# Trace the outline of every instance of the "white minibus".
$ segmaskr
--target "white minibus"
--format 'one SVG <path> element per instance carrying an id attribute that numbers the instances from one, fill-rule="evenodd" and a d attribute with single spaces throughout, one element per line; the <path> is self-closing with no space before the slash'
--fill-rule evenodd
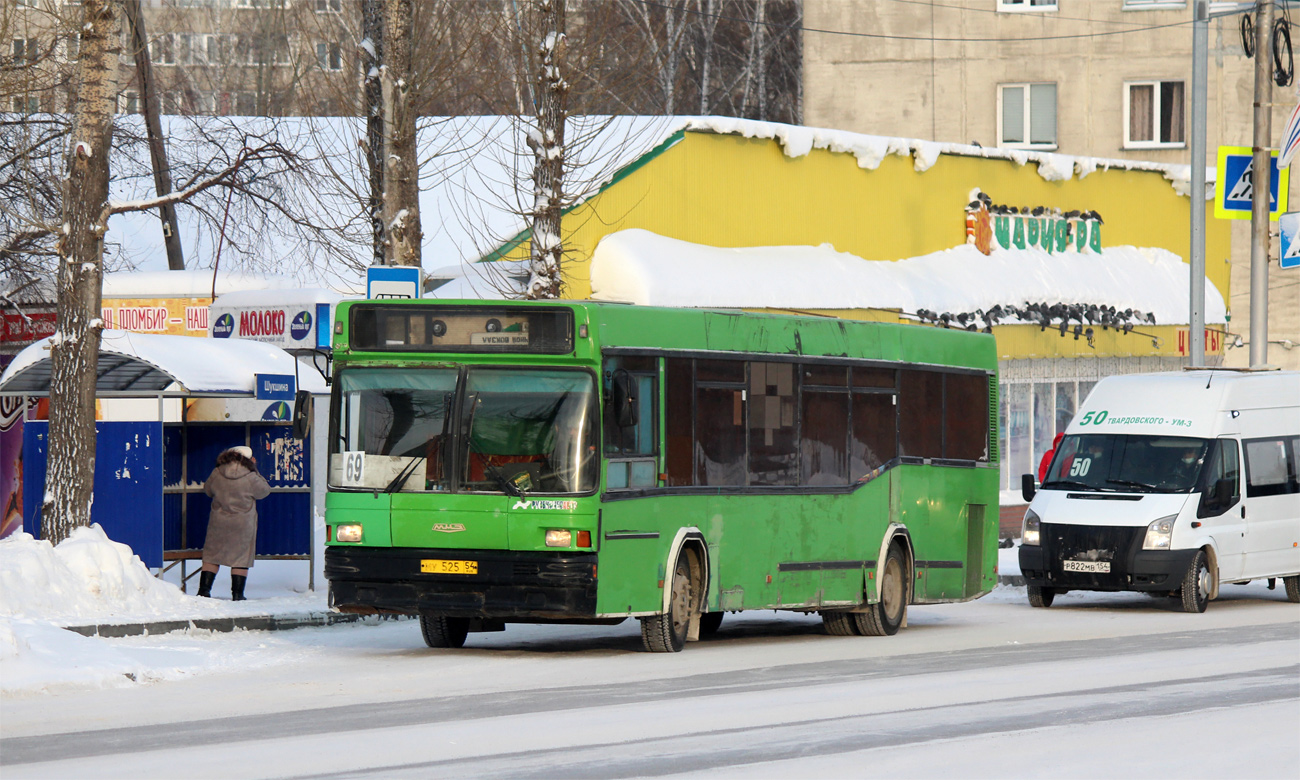
<path id="1" fill-rule="evenodd" d="M 1185 612 L 1203 612 L 1224 584 L 1283 579 L 1289 601 L 1300 602 L 1300 372 L 1200 369 L 1176 373 L 1112 376 L 1101 380 L 1087 397 L 1056 448 L 1041 487 L 1028 473 L 1022 479 L 1022 492 L 1030 504 L 1024 517 L 1019 560 L 1032 606 L 1049 607 L 1055 596 L 1071 590 L 1141 591 L 1178 598 Z"/>

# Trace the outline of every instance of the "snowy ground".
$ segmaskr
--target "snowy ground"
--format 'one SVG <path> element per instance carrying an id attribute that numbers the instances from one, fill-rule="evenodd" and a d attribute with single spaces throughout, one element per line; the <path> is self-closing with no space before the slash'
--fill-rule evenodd
<path id="1" fill-rule="evenodd" d="M 26 777 L 230 776 L 291 777 L 564 776 L 883 777 L 1300 777 L 1300 609 L 1260 583 L 1230 588 L 1202 616 L 1181 613 L 1172 602 L 1135 594 L 1066 594 L 1048 611 L 1028 608 L 1023 588 L 1002 587 L 974 603 L 910 608 L 908 628 L 890 639 L 828 637 L 816 617 L 778 613 L 728 615 L 717 637 L 673 655 L 643 654 L 635 621 L 612 627 L 512 626 L 502 633 L 472 634 L 464 651 L 429 651 L 413 621 L 267 632 L 185 632 L 118 639 L 84 638 L 34 616 L 15 617 L 15 569 L 31 573 L 35 550 L 16 556 L 0 541 L 0 617 L 0 661 L 0 773 L 8 780 Z M 324 597 L 305 593 L 306 564 L 256 564 L 249 602 L 205 601 L 137 581 L 133 618 L 276 608 L 318 610 Z M 121 619 L 122 610 L 106 614 L 91 595 L 63 624 Z M 93 549 L 66 556 L 69 572 L 87 556 L 112 571 L 104 543 L 82 542 Z M 1001 551 L 1003 574 L 1014 568 L 1012 549 Z"/>

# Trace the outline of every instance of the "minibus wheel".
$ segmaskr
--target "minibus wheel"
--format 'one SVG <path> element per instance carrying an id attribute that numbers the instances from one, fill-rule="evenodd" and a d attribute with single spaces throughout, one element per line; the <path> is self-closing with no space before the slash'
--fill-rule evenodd
<path id="1" fill-rule="evenodd" d="M 429 613 L 421 613 L 419 618 L 422 634 L 427 646 L 434 648 L 462 648 L 468 634 L 469 620 L 462 618 L 455 618 Z"/>
<path id="2" fill-rule="evenodd" d="M 1184 577 L 1180 593 L 1183 611 L 1189 613 L 1202 613 L 1206 611 L 1213 586 L 1213 575 L 1209 568 L 1204 550 L 1198 550 L 1193 559 Z"/>
<path id="3" fill-rule="evenodd" d="M 1293 603 L 1300 603 L 1300 575 L 1296 575 L 1283 578 L 1288 600 Z"/>
<path id="4" fill-rule="evenodd" d="M 1046 608 L 1052 605 L 1056 592 L 1053 588 L 1041 586 L 1028 585 L 1027 588 L 1029 602 L 1032 607 L 1041 608 Z"/>

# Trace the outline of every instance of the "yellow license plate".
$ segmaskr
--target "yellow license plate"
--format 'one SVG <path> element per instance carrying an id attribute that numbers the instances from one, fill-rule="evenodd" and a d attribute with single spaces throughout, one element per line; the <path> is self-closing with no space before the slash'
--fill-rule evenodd
<path id="1" fill-rule="evenodd" d="M 450 574 L 461 574 L 470 575 L 478 573 L 478 561 L 422 559 L 421 564 L 421 573 Z"/>

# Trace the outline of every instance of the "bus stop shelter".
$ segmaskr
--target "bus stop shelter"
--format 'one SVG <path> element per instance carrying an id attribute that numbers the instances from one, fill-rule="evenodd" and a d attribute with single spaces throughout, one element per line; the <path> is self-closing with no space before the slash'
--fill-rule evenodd
<path id="1" fill-rule="evenodd" d="M 90 517 L 114 540 L 128 545 L 158 575 L 180 562 L 182 585 L 187 578 L 186 561 L 200 558 L 211 504 L 202 487 L 220 452 L 237 445 L 247 445 L 273 492 L 258 504 L 257 558 L 310 560 L 309 587 L 314 587 L 313 454 L 310 437 L 299 440 L 292 436 L 292 401 L 297 388 L 319 395 L 328 392 L 322 375 L 279 347 L 248 340 L 221 340 L 104 330 L 101 343 L 96 380 L 96 397 L 107 405 L 119 399 L 157 399 L 156 420 L 97 421 L 94 500 Z M 49 431 L 48 421 L 28 419 L 25 410 L 22 461 L 24 530 L 41 538 L 41 498 L 45 492 Z M 0 395 L 38 397 L 49 396 L 52 367 L 48 338 L 20 351 L 0 379 Z M 229 399 L 226 419 L 197 421 L 187 419 L 196 399 Z M 167 422 L 167 400 L 179 399 L 179 419 Z"/>

